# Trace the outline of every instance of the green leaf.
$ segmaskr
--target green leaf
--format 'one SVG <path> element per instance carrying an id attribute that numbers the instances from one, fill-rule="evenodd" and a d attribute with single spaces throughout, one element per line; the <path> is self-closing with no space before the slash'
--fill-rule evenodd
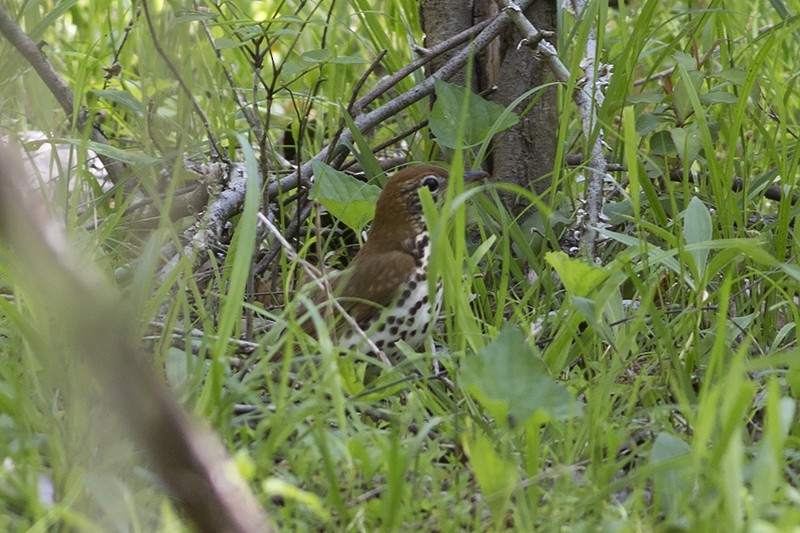
<path id="1" fill-rule="evenodd" d="M 664 98 L 664 92 L 648 91 L 647 91 L 627 96 L 626 101 L 631 104 L 642 103 L 658 103 L 662 102 Z"/>
<path id="2" fill-rule="evenodd" d="M 747 70 L 739 68 L 731 68 L 729 69 L 725 69 L 721 71 L 717 74 L 718 77 L 724 80 L 739 86 L 744 85 L 747 77 Z"/>
<path id="3" fill-rule="evenodd" d="M 246 41 L 242 41 L 236 40 L 229 38 L 223 37 L 221 38 L 215 39 L 214 44 L 215 48 L 219 50 L 230 49 L 234 49 L 242 47 L 248 44 Z"/>
<path id="4" fill-rule="evenodd" d="M 699 96 L 700 102 L 704 104 L 710 104 L 723 103 L 732 104 L 738 102 L 738 97 L 734 94 L 723 91 L 713 91 L 715 92 L 704 93 Z"/>
<path id="5" fill-rule="evenodd" d="M 688 83 L 676 83 L 672 97 L 672 104 L 677 116 L 679 123 L 685 123 L 687 119 L 694 110 L 691 97 L 692 93 L 699 94 L 704 78 L 704 74 L 696 70 L 691 70 L 687 67 L 686 77 Z M 694 59 L 691 59 L 693 64 L 692 69 L 697 68 L 694 64 Z"/>
<path id="6" fill-rule="evenodd" d="M 464 118 L 463 144 L 467 146 L 476 145 L 497 132 L 510 128 L 518 122 L 518 118 L 514 113 L 495 103 L 490 102 L 460 86 L 448 83 L 437 79 L 435 83 L 436 101 L 430 114 L 430 128 L 436 137 L 439 143 L 448 148 L 455 148 L 457 144 L 457 136 L 458 126 L 462 119 L 462 108 L 466 98 L 468 113 Z"/>
<path id="7" fill-rule="evenodd" d="M 683 232 L 685 241 L 687 245 L 710 241 L 712 237 L 712 220 L 709 210 L 699 198 L 693 196 L 684 214 L 684 225 Z M 706 270 L 709 248 L 692 249 L 691 252 L 696 264 L 698 277 L 702 277 Z"/>
<path id="8" fill-rule="evenodd" d="M 328 61 L 332 57 L 332 52 L 328 49 L 322 49 L 318 50 L 313 50 L 302 53 L 302 58 L 304 62 L 313 63 L 320 63 Z"/>
<path id="9" fill-rule="evenodd" d="M 684 128 L 678 127 L 672 128 L 670 135 L 676 149 L 684 165 L 690 165 L 697 157 L 702 147 L 702 142 L 698 128 L 696 123 L 692 123 Z"/>
<path id="10" fill-rule="evenodd" d="M 563 252 L 550 252 L 546 254 L 546 259 L 557 272 L 564 286 L 571 295 L 579 297 L 587 297 L 593 294 L 595 290 L 608 276 L 608 271 L 596 266 L 591 265 L 579 259 L 572 259 Z"/>
<path id="11" fill-rule="evenodd" d="M 345 112 L 342 115 L 351 133 L 356 145 L 353 147 L 351 143 L 347 143 L 349 148 L 368 175 L 373 177 L 382 175 L 384 172 L 373 152 L 369 143 L 364 136 L 358 129 L 349 113 Z"/>
<path id="12" fill-rule="evenodd" d="M 665 123 L 667 119 L 661 115 L 654 113 L 644 113 L 636 118 L 636 131 L 639 136 L 645 136 L 656 130 L 661 125 Z"/>
<path id="13" fill-rule="evenodd" d="M 362 182 L 347 174 L 336 170 L 318 160 L 314 160 L 312 164 L 315 181 L 309 197 L 323 205 L 333 216 L 358 233 L 374 215 L 375 204 L 381 191 L 379 187 Z"/>
<path id="14" fill-rule="evenodd" d="M 217 327 L 218 333 L 210 353 L 210 366 L 198 404 L 202 412 L 209 414 L 214 413 L 219 407 L 222 395 L 226 364 L 225 356 L 230 338 L 236 338 L 241 325 L 242 307 L 250 274 L 256 242 L 261 183 L 258 168 L 258 160 L 246 136 L 237 132 L 236 137 L 245 161 L 245 193 L 243 209 L 226 257 L 224 270 L 229 276 L 220 309 Z"/>
<path id="15" fill-rule="evenodd" d="M 514 325 L 506 324 L 497 337 L 474 356 L 467 359 L 462 369 L 462 377 L 469 390 L 488 411 L 498 420 L 508 421 L 512 425 L 522 425 L 535 415 L 543 419 L 560 418 L 579 414 L 580 406 L 571 396 L 565 387 L 551 378 L 547 368 L 530 345 L 521 330 Z"/>
<path id="16" fill-rule="evenodd" d="M 110 145 L 93 141 L 88 141 L 85 146 L 96 153 L 108 157 L 126 164 L 136 166 L 140 165 L 144 166 L 159 163 L 159 159 L 153 158 L 141 152 L 123 150 Z M 71 139 L 65 139 L 65 141 L 78 146 L 82 146 L 82 141 Z"/>
<path id="17" fill-rule="evenodd" d="M 89 92 L 96 95 L 101 99 L 110 101 L 140 114 L 143 113 L 144 109 L 140 101 L 129 92 L 124 90 L 92 90 Z"/>
<path id="18" fill-rule="evenodd" d="M 676 147 L 669 132 L 661 130 L 654 133 L 650 138 L 649 144 L 650 148 L 650 155 L 668 156 L 676 154 Z"/>

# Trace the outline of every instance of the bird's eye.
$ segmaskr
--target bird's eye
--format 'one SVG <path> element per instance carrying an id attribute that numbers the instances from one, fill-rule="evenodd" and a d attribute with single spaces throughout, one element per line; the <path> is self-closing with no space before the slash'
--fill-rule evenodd
<path id="1" fill-rule="evenodd" d="M 421 186 L 426 187 L 432 192 L 437 191 L 440 185 L 440 181 L 437 177 L 430 175 L 425 176 L 421 182 Z"/>

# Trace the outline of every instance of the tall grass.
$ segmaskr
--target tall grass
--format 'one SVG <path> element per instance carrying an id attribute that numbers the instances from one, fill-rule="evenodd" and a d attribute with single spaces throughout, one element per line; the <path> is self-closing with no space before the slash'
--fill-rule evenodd
<path id="1" fill-rule="evenodd" d="M 530 197 L 539 214 L 516 220 L 501 206 L 495 185 L 464 191 L 454 186 L 444 205 L 425 204 L 436 248 L 433 265 L 445 282 L 445 325 L 434 337 L 440 351 L 417 354 L 365 384 L 365 362 L 339 357 L 328 340 L 297 339 L 313 356 L 281 359 L 280 327 L 301 338 L 290 314 L 248 299 L 246 287 L 256 233 L 255 198 L 249 197 L 224 261 L 208 260 L 210 273 L 202 280 L 186 259 L 160 287 L 153 287 L 159 250 L 193 220 L 158 220 L 155 232 L 131 226 L 121 214 L 132 198 L 123 185 L 81 197 L 67 182 L 92 183 L 83 167 L 59 169 L 59 193 L 52 202 L 78 243 L 130 292 L 155 362 L 182 401 L 219 432 L 274 521 L 283 529 L 454 530 L 784 531 L 797 526 L 798 514 L 797 334 L 799 271 L 794 230 L 798 132 L 795 63 L 799 21 L 782 1 L 684 3 L 649 0 L 613 9 L 591 1 L 593 17 L 578 21 L 563 13 L 558 48 L 579 83 L 581 52 L 589 24 L 600 24 L 601 59 L 614 67 L 598 116 L 611 157 L 627 166 L 606 208 L 610 226 L 602 228 L 602 266 L 561 254 L 559 242 L 572 228 L 583 169 L 558 165 L 547 200 Z M 332 138 L 360 74 L 381 50 L 388 50 L 382 65 L 390 73 L 411 60 L 410 43 L 422 43 L 416 2 L 289 2 L 230 2 L 198 11 L 152 2 L 159 42 L 177 64 L 227 156 L 254 165 L 259 140 L 245 120 L 245 112 L 258 112 L 273 145 L 280 145 L 288 128 L 299 141 L 298 159 L 305 162 Z M 186 526 L 129 444 L 113 440 L 99 406 L 66 407 L 66 382 L 92 388 L 85 375 L 55 376 L 35 357 L 43 329 L 0 262 L 6 297 L 0 301 L 0 530 L 186 530 Z M 133 8 L 125 1 L 88 2 L 26 2 L 13 5 L 24 28 L 48 42 L 45 51 L 90 109 L 104 111 L 104 125 L 115 146 L 152 164 L 135 166 L 137 186 L 166 201 L 158 209 L 167 214 L 173 192 L 194 179 L 183 172 L 183 157 L 202 160 L 208 152 L 205 127 L 158 54 L 141 18 L 121 44 Z M 87 143 L 65 125 L 52 100 L 16 55 L 5 49 L 0 61 L 0 127 L 12 136 L 24 130 L 41 130 L 74 141 L 77 155 Z M 580 128 L 567 90 L 560 88 L 559 154 L 583 151 Z M 243 336 L 243 309 L 277 328 L 254 339 L 259 348 L 245 356 L 227 339 Z M 430 114 L 423 101 L 367 139 L 378 143 Z M 262 27 L 271 43 L 257 73 L 272 91 L 254 90 L 253 44 L 246 36 Z M 281 257 L 272 273 L 281 296 L 291 297 L 293 262 Z M 303 234 L 301 255 L 325 257 L 339 242 Z M 439 150 L 427 135 L 418 135 L 402 148 L 415 161 Z M 123 74 L 106 82 L 102 76 L 118 48 Z M 452 161 L 457 169 L 483 155 L 466 147 Z M 198 21 L 206 21 L 225 62 L 219 61 Z M 237 105 L 222 68 L 230 72 L 246 106 Z M 763 191 L 775 182 L 784 193 L 780 200 L 765 200 Z M 167 309 L 159 329 L 147 328 L 160 309 Z M 126 91 L 133 99 L 122 99 L 95 90 Z M 429 369 L 435 358 L 446 372 L 435 377 Z M 275 219 L 290 224 L 291 204 Z M 407 89 L 420 78 L 412 76 L 397 89 Z"/>

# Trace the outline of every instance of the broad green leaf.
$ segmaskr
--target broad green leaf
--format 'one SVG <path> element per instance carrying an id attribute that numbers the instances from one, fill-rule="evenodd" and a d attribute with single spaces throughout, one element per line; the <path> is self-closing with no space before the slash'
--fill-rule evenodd
<path id="1" fill-rule="evenodd" d="M 716 76 L 724 80 L 739 86 L 743 85 L 745 83 L 747 76 L 747 70 L 740 68 L 728 68 L 730 69 L 725 69 L 719 72 Z"/>
<path id="2" fill-rule="evenodd" d="M 659 92 L 653 91 L 647 91 L 639 93 L 630 95 L 626 99 L 626 103 L 632 104 L 643 103 L 659 103 L 663 101 L 664 97 L 663 91 Z"/>
<path id="3" fill-rule="evenodd" d="M 469 390 L 496 419 L 506 421 L 513 425 L 522 425 L 535 415 L 543 420 L 571 416 L 579 413 L 580 408 L 565 387 L 551 378 L 547 368 L 529 344 L 523 332 L 513 325 L 507 323 L 495 339 L 472 357 L 467 358 L 462 370 L 462 377 Z"/>
<path id="4" fill-rule="evenodd" d="M 668 120 L 665 117 L 655 113 L 644 113 L 636 118 L 636 131 L 638 135 L 643 137 L 654 131 Z"/>
<path id="5" fill-rule="evenodd" d="M 669 132 L 661 130 L 654 133 L 650 138 L 649 144 L 650 148 L 650 155 L 668 156 L 676 154 L 675 144 Z"/>
<path id="6" fill-rule="evenodd" d="M 684 165 L 690 165 L 697 157 L 702 147 L 702 141 L 696 123 L 692 123 L 684 128 L 678 127 L 672 128 L 670 135 L 676 149 Z"/>
<path id="7" fill-rule="evenodd" d="M 442 145 L 451 148 L 456 148 L 458 126 L 462 118 L 462 112 L 464 101 L 468 98 L 468 112 L 464 119 L 464 133 L 463 144 L 467 146 L 477 145 L 489 136 L 513 126 L 518 122 L 518 118 L 514 113 L 495 103 L 490 102 L 460 86 L 448 83 L 437 79 L 435 83 L 436 100 L 430 116 L 430 128 Z"/>
<path id="8" fill-rule="evenodd" d="M 334 216 L 356 232 L 360 231 L 364 226 L 374 215 L 375 204 L 381 191 L 379 187 L 362 182 L 347 174 L 336 170 L 315 159 L 312 163 L 315 179 L 314 185 L 311 191 L 310 198 L 320 203 Z"/>
<path id="9" fill-rule="evenodd" d="M 591 265 L 582 260 L 570 258 L 563 252 L 550 252 L 546 254 L 546 259 L 551 266 L 555 269 L 568 292 L 573 296 L 582 297 L 589 297 L 594 291 L 608 276 L 608 271 L 596 266 Z"/>
<path id="10" fill-rule="evenodd" d="M 698 197 L 693 197 L 684 213 L 684 225 L 683 232 L 685 241 L 687 245 L 710 241 L 712 237 L 712 222 L 710 213 L 704 203 Z M 709 249 L 704 247 L 699 249 L 694 249 L 690 251 L 695 261 L 697 269 L 697 273 L 699 277 L 697 281 L 704 275 L 706 268 Z"/>
<path id="11" fill-rule="evenodd" d="M 214 44 L 215 48 L 219 50 L 240 48 L 248 44 L 246 41 L 242 41 L 236 40 L 229 38 L 223 37 L 221 38 L 215 39 Z"/>
<path id="12" fill-rule="evenodd" d="M 120 105 L 137 113 L 143 113 L 144 109 L 140 101 L 135 98 L 130 92 L 123 90 L 92 90 L 89 92 L 96 95 L 101 99 L 110 101 Z"/>
<path id="13" fill-rule="evenodd" d="M 686 67 L 686 72 L 688 84 L 684 83 L 676 83 L 672 97 L 672 103 L 678 119 L 680 123 L 685 123 L 687 119 L 694 110 L 693 107 L 691 93 L 699 94 L 704 80 L 704 74 L 696 70 L 691 70 L 696 68 L 696 64 L 694 64 L 694 59 L 690 59 L 694 66 Z"/>
<path id="14" fill-rule="evenodd" d="M 727 103 L 731 104 L 738 102 L 738 97 L 734 94 L 723 91 L 713 91 L 715 92 L 704 93 L 699 96 L 700 102 L 704 104 Z"/>
<path id="15" fill-rule="evenodd" d="M 600 311 L 606 306 L 602 306 L 599 310 L 595 300 L 573 296 L 572 301 L 575 307 L 591 328 L 600 334 L 611 344 L 613 344 L 614 338 L 613 332 L 609 326 L 601 320 Z"/>

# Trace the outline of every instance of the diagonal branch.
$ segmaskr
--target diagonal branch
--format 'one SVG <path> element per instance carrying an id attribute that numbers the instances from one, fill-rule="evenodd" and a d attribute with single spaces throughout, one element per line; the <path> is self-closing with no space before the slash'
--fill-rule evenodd
<path id="1" fill-rule="evenodd" d="M 75 97 L 70 87 L 55 69 L 44 53 L 10 17 L 0 5 L 0 32 L 20 53 L 34 69 L 53 95 L 68 117 L 73 118 Z M 123 168 L 121 163 L 103 155 L 98 154 L 108 174 L 110 180 L 114 183 L 120 183 Z M 92 126 L 90 132 L 90 139 L 98 144 L 108 145 L 108 140 L 98 127 Z M 87 125 L 89 118 L 87 111 L 82 108 L 75 118 L 78 130 L 83 130 Z"/>
<path id="2" fill-rule="evenodd" d="M 219 439 L 189 418 L 142 352 L 137 330 L 139 322 L 118 290 L 107 281 L 96 265 L 88 261 L 69 240 L 62 225 L 49 215 L 43 203 L 28 192 L 19 160 L 5 147 L 0 147 L 0 237 L 10 253 L 7 258 L 16 283 L 20 285 L 42 327 L 56 327 L 64 334 L 58 338 L 58 347 L 40 351 L 44 365 L 59 369 L 78 361 L 66 362 L 60 352 L 67 346 L 99 383 L 101 394 L 120 424 L 137 443 L 174 498 L 181 502 L 188 516 L 200 531 L 261 532 L 272 530 L 265 514 L 232 463 Z"/>
<path id="3" fill-rule="evenodd" d="M 361 134 L 366 134 L 389 118 L 434 92 L 434 84 L 437 79 L 447 80 L 465 66 L 470 56 L 485 48 L 490 42 L 496 38 L 511 21 L 507 14 L 501 12 L 492 19 L 470 44 L 454 56 L 437 71 L 421 83 L 370 112 L 362 112 L 354 118 L 355 127 Z M 269 196 L 274 196 L 280 191 L 294 188 L 301 184 L 307 184 L 312 173 L 312 160 L 325 160 L 330 152 L 336 153 L 352 140 L 352 133 L 348 131 L 343 134 L 337 143 L 326 147 L 294 172 L 268 186 Z M 520 7 L 525 8 L 533 0 L 521 0 Z"/>

